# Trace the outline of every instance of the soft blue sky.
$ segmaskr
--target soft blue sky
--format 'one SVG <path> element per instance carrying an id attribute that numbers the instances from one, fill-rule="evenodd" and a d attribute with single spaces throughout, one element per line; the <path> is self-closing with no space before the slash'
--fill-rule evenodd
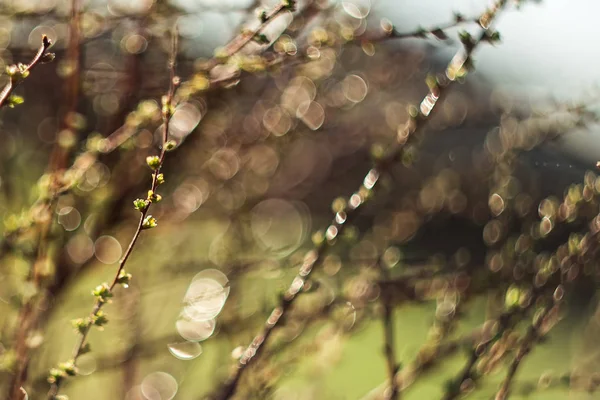
<path id="1" fill-rule="evenodd" d="M 600 52 L 596 44 L 600 33 L 598 18 L 600 11 L 600 2 L 593 0 L 544 0 L 539 4 L 526 4 L 519 10 L 512 8 L 501 15 L 496 26 L 502 36 L 502 43 L 494 47 L 485 45 L 477 51 L 476 58 L 477 71 L 492 82 L 535 97 L 551 96 L 564 101 L 582 99 L 595 93 L 600 95 L 600 61 Z M 466 16 L 476 16 L 490 4 L 492 0 L 373 0 L 372 13 L 385 15 L 397 26 L 399 31 L 410 31 L 420 25 L 429 26 L 449 21 L 456 10 Z M 571 135 L 560 148 L 587 162 L 593 163 L 600 158 L 600 130 L 597 126 L 592 133 L 588 132 Z"/>

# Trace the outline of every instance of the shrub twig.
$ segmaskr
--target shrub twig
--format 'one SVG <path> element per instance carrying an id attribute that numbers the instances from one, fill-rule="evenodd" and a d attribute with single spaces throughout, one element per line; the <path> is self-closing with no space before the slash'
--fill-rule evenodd
<path id="1" fill-rule="evenodd" d="M 70 361 L 62 364 L 52 370 L 48 379 L 51 384 L 51 388 L 47 395 L 51 399 L 55 399 L 61 384 L 65 377 L 76 374 L 76 362 L 79 356 L 90 350 L 85 342 L 92 325 L 101 326 L 105 324 L 107 320 L 101 309 L 109 300 L 115 287 L 120 284 L 126 286 L 132 276 L 124 271 L 125 266 L 142 231 L 146 229 L 154 228 L 157 224 L 156 220 L 148 214 L 151 204 L 161 201 L 161 196 L 156 193 L 157 187 L 165 181 L 161 171 L 167 151 L 173 148 L 169 140 L 169 125 L 174 112 L 173 101 L 175 89 L 179 84 L 179 78 L 175 74 L 175 70 L 177 50 L 177 34 L 175 30 L 172 34 L 172 46 L 168 66 L 170 76 L 168 93 L 162 99 L 163 106 L 162 113 L 163 126 L 161 151 L 159 156 L 152 156 L 147 158 L 148 166 L 153 170 L 151 188 L 148 193 L 147 199 L 137 199 L 134 203 L 135 208 L 140 211 L 140 217 L 135 231 L 128 247 L 120 261 L 116 272 L 110 285 L 106 283 L 100 285 L 92 292 L 96 297 L 96 302 L 88 318 L 75 320 L 74 324 L 79 333 L 77 342 Z"/>
<path id="2" fill-rule="evenodd" d="M 506 400 L 509 394 L 511 384 L 515 376 L 517 371 L 523 360 L 531 350 L 534 345 L 543 335 L 540 329 L 548 315 L 552 312 L 553 308 L 548 304 L 537 317 L 535 321 L 528 330 L 519 347 L 515 356 L 510 365 L 506 376 L 500 388 L 496 394 L 495 400 Z"/>
<path id="3" fill-rule="evenodd" d="M 389 381 L 389 387 L 386 393 L 386 400 L 395 400 L 399 398 L 399 390 L 397 382 L 395 378 L 399 365 L 396 359 L 395 350 L 394 315 L 394 307 L 391 300 L 392 296 L 388 286 L 387 290 L 383 286 L 381 295 L 383 310 L 382 320 L 384 332 L 384 352 Z M 380 258 L 377 263 L 382 278 L 386 281 L 390 281 L 390 276 L 389 271 Z"/>
<path id="4" fill-rule="evenodd" d="M 13 91 L 23 80 L 29 76 L 30 71 L 40 63 L 44 63 L 52 61 L 54 58 L 54 53 L 47 53 L 48 48 L 52 45 L 51 41 L 46 35 L 42 35 L 42 42 L 36 54 L 28 64 L 24 64 L 20 63 L 16 65 L 7 66 L 6 71 L 9 78 L 9 82 L 5 86 L 0 93 L 0 108 L 6 105 L 13 108 L 15 104 L 19 104 L 23 102 L 23 98 L 12 95 Z"/>
<path id="5" fill-rule="evenodd" d="M 436 105 L 444 96 L 450 85 L 466 75 L 470 66 L 472 53 L 477 46 L 489 37 L 488 29 L 498 10 L 506 5 L 506 0 L 500 0 L 481 16 L 482 34 L 476 39 L 469 37 L 463 38 L 463 51 L 459 51 L 453 58 L 446 71 L 446 76 L 428 80 L 429 92 L 421 103 L 419 108 L 414 107 L 410 112 L 410 118 L 403 130 L 399 129 L 398 142 L 385 156 L 377 159 L 374 166 L 366 175 L 360 188 L 351 195 L 346 205 L 337 210 L 331 223 L 317 242 L 315 248 L 307 253 L 298 274 L 281 298 L 279 304 L 274 308 L 261 331 L 242 354 L 232 374 L 218 389 L 212 398 L 220 400 L 230 399 L 236 391 L 243 373 L 258 356 L 274 330 L 284 319 L 286 314 L 291 308 L 314 269 L 323 262 L 323 257 L 334 244 L 337 238 L 357 215 L 363 204 L 368 201 L 382 173 L 387 172 L 396 161 L 403 158 L 406 163 L 410 163 L 410 151 L 406 151 L 410 143 L 420 134 L 427 122 L 431 117 Z"/>

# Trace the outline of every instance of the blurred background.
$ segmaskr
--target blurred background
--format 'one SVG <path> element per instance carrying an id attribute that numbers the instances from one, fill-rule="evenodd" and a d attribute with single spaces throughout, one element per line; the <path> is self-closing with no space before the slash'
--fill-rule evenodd
<path id="1" fill-rule="evenodd" d="M 0 215 L 3 219 L 0 274 L 0 397 L 9 392 L 18 360 L 15 350 L 24 307 L 31 306 L 37 317 L 23 337 L 28 356 L 26 389 L 31 399 L 46 398 L 48 369 L 69 358 L 77 337 L 70 320 L 88 315 L 95 301 L 90 291 L 104 281 L 110 282 L 136 228 L 138 216 L 131 201 L 146 194 L 152 181 L 145 157 L 158 154 L 161 137 L 160 100 L 170 86 L 167 67 L 173 26 L 178 26 L 177 72 L 189 94 L 177 106 L 169 127 L 177 148 L 166 155 L 161 203 L 151 207 L 159 227 L 141 234 L 126 268 L 133 276 L 129 288 L 118 287 L 105 310 L 110 323 L 88 335 L 92 351 L 78 358 L 78 376 L 67 380 L 60 391 L 72 399 L 199 399 L 214 391 L 230 371 L 295 276 L 306 252 L 319 242 L 333 214 L 361 184 L 373 161 L 392 143 L 409 117 L 409 105 L 419 103 L 427 93 L 426 77 L 442 72 L 461 45 L 459 31 L 479 32 L 476 19 L 491 3 L 487 1 L 299 0 L 295 11 L 282 13 L 263 30 L 267 40 L 252 40 L 234 61 L 206 70 L 207 61 L 237 34 L 258 27 L 261 10 L 270 10 L 277 1 L 221 0 L 88 0 L 0 0 L 0 67 L 30 60 L 45 34 L 53 41 L 54 62 L 37 66 L 17 90 L 25 104 L 0 109 Z M 468 357 L 462 346 L 433 358 L 430 368 L 417 368 L 434 345 L 462 342 L 501 311 L 512 278 L 488 278 L 502 267 L 498 249 L 528 230 L 532 221 L 556 212 L 564 193 L 584 181 L 598 160 L 597 97 L 596 2 L 590 1 L 547 0 L 512 2 L 496 25 L 502 41 L 482 44 L 474 55 L 475 71 L 452 88 L 429 123 L 416 153 L 386 171 L 372 199 L 332 247 L 258 361 L 246 371 L 236 399 L 381 399 L 387 378 L 382 311 L 392 297 L 396 359 L 406 368 L 402 397 L 409 399 L 439 399 Z M 593 278 L 579 283 L 550 335 L 524 362 L 513 385 L 512 399 L 595 399 L 598 318 Z M 585 230 L 590 212 L 582 212 L 530 250 L 541 253 L 564 241 L 569 232 Z M 470 395 L 476 399 L 492 399 L 507 369 L 504 360 L 488 365 L 490 373 Z M 507 207 L 517 217 L 504 227 L 495 218 Z M 62 185 L 73 185 L 54 197 L 51 192 Z"/>

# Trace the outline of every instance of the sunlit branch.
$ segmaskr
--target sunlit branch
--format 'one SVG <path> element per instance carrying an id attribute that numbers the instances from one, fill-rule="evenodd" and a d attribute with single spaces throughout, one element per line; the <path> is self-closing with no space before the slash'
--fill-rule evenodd
<path id="1" fill-rule="evenodd" d="M 21 63 L 7 67 L 6 71 L 9 77 L 9 81 L 0 93 L 0 108 L 6 105 L 13 107 L 15 104 L 19 104 L 23 102 L 22 98 L 12 96 L 13 90 L 25 79 L 29 76 L 30 71 L 40 63 L 51 62 L 54 58 L 54 53 L 47 53 L 48 48 L 53 44 L 48 37 L 44 35 L 42 38 L 42 42 L 36 54 L 30 62 L 26 65 Z"/>
<path id="2" fill-rule="evenodd" d="M 433 112 L 438 101 L 443 98 L 450 85 L 466 75 L 471 62 L 471 56 L 475 48 L 488 37 L 488 29 L 498 10 L 506 4 L 504 0 L 499 2 L 493 7 L 481 16 L 482 33 L 478 39 L 469 39 L 464 41 L 464 49 L 455 55 L 447 68 L 445 76 L 436 78 L 428 83 L 430 91 L 421 103 L 419 108 L 415 108 L 410 111 L 410 119 L 403 129 L 399 129 L 398 144 L 394 147 L 383 157 L 376 160 L 375 165 L 366 175 L 360 188 L 348 198 L 347 205 L 338 209 L 332 221 L 316 244 L 316 248 L 307 253 L 298 274 L 281 298 L 279 305 L 273 310 L 261 332 L 257 335 L 241 356 L 232 375 L 217 391 L 211 398 L 222 400 L 229 399 L 236 391 L 243 373 L 254 360 L 259 357 L 261 352 L 275 328 L 281 323 L 301 292 L 312 271 L 322 263 L 325 254 L 335 243 L 338 236 L 343 233 L 344 229 L 357 215 L 363 204 L 368 201 L 380 178 L 381 174 L 389 170 L 396 161 L 410 155 L 406 153 L 407 147 L 423 129 Z"/>

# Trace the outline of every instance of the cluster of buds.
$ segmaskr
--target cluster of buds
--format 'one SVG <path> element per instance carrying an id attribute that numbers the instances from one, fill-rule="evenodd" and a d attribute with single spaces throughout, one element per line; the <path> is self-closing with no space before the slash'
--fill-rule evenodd
<path id="1" fill-rule="evenodd" d="M 98 285 L 93 291 L 92 289 L 92 293 L 100 303 L 106 303 L 113 295 L 111 291 L 110 286 L 106 283 L 102 283 L 104 284 Z"/>
<path id="2" fill-rule="evenodd" d="M 52 384 L 56 384 L 65 378 L 69 376 L 76 376 L 77 372 L 74 361 L 70 361 L 61 363 L 55 368 L 51 369 L 47 381 Z"/>

